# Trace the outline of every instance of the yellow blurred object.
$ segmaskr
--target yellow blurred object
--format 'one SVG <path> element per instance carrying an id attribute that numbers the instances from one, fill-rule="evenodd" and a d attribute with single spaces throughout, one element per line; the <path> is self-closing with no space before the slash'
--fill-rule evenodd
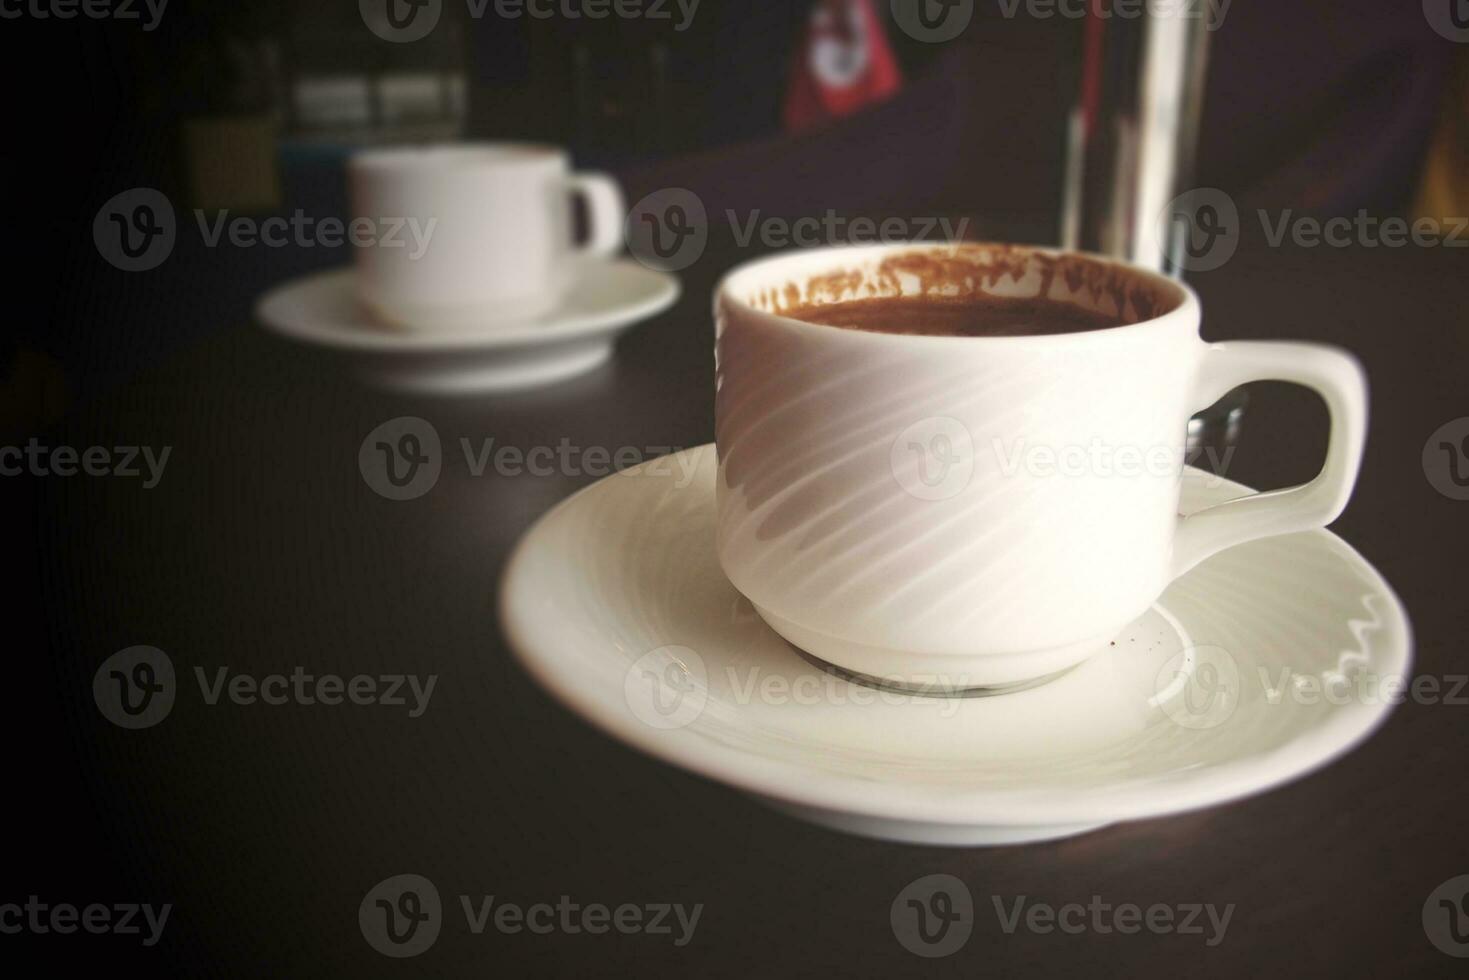
<path id="1" fill-rule="evenodd" d="M 277 156 L 278 126 L 272 118 L 265 116 L 238 116 L 188 119 L 183 128 L 183 141 L 192 205 L 206 210 L 271 211 L 279 207 L 281 195 Z"/>
<path id="2" fill-rule="evenodd" d="M 1441 119 L 1432 141 L 1414 209 L 1416 216 L 1444 220 L 1469 215 L 1469 56 L 1461 57 Z"/>
<path id="3" fill-rule="evenodd" d="M 53 359 L 35 350 L 21 348 L 16 350 L 7 370 L 0 371 L 0 434 L 7 438 L 35 432 L 59 419 L 65 410 L 67 399 L 63 374 L 60 365 Z"/>

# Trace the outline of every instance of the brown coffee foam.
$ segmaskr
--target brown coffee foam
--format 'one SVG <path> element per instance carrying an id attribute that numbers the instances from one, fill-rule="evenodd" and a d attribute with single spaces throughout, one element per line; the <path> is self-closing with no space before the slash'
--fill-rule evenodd
<path id="1" fill-rule="evenodd" d="M 1004 282 L 1019 283 L 1032 273 L 1039 274 L 1039 288 L 1024 295 L 1088 304 L 1093 309 L 1117 316 L 1125 324 L 1149 319 L 1167 310 L 1167 299 L 1130 270 L 1079 255 L 1046 253 L 1015 245 L 967 244 L 894 253 L 867 268 L 848 268 L 761 291 L 749 300 L 757 309 L 777 314 L 804 307 L 871 298 L 927 295 L 958 300 L 992 293 Z M 904 288 L 903 278 L 917 281 L 916 291 Z M 1066 291 L 1053 291 L 1058 281 Z"/>

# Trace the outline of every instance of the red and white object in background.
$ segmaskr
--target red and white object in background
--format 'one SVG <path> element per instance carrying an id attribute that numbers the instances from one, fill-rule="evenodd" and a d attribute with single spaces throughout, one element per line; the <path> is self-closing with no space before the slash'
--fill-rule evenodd
<path id="1" fill-rule="evenodd" d="M 818 0 L 804 37 L 796 50 L 784 113 L 785 130 L 795 132 L 854 113 L 889 98 L 903 86 L 902 74 L 872 0 Z"/>

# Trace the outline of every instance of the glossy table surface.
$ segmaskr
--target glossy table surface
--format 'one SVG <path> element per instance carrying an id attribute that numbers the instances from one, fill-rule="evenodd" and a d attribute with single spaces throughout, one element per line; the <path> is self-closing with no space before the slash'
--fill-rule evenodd
<path id="1" fill-rule="evenodd" d="M 31 477 L 8 485 L 35 568 L 17 592 L 24 642 L 12 652 L 16 848 L 11 885 L 60 900 L 173 902 L 165 938 L 152 949 L 97 936 L 80 946 L 94 955 L 228 975 L 602 975 L 747 977 L 756 975 L 1237 976 L 1264 965 L 1299 976 L 1445 975 L 1458 964 L 1429 944 L 1422 921 L 1425 899 L 1445 880 L 1469 872 L 1464 761 L 1469 755 L 1469 693 L 1400 706 L 1375 738 L 1332 767 L 1260 797 L 1180 817 L 1122 825 L 1062 842 L 1000 849 L 934 849 L 864 840 L 810 827 L 611 742 L 547 698 L 506 654 L 494 604 L 503 562 L 520 533 L 629 446 L 639 458 L 712 440 L 712 282 L 743 254 L 719 253 L 686 270 L 680 304 L 622 339 L 614 362 L 554 390 L 466 400 L 416 399 L 362 390 L 320 357 L 241 324 L 222 330 L 76 413 L 45 438 L 54 445 L 173 447 L 161 480 Z M 1434 489 L 1422 450 L 1435 429 L 1469 413 L 1464 257 L 1454 249 L 1304 249 L 1291 246 L 1240 253 L 1222 269 L 1197 275 L 1209 339 L 1270 337 L 1327 340 L 1354 350 L 1370 372 L 1373 417 L 1357 495 L 1335 529 L 1383 572 L 1405 601 L 1417 635 L 1416 673 L 1440 678 L 1445 694 L 1469 672 L 1463 576 L 1469 506 Z M 703 903 L 696 933 L 681 947 L 668 935 L 470 931 L 458 901 L 492 896 L 513 903 Z M 1320 464 L 1326 414 L 1312 395 L 1283 385 L 1256 385 L 1229 477 L 1263 488 L 1301 482 Z M 220 672 L 438 676 L 427 708 L 357 705 L 208 703 L 193 680 L 199 668 L 213 685 Z M 1235 905 L 1225 939 L 1210 947 L 1204 935 L 1003 930 L 991 902 L 1045 902 Z M 388 960 L 365 943 L 355 912 L 375 883 L 403 872 L 427 876 L 444 896 L 446 926 L 431 950 L 412 960 Z M 166 651 L 181 676 L 181 692 L 166 721 L 134 732 L 110 724 L 93 703 L 92 674 L 111 653 L 141 643 Z M 888 909 L 909 882 L 939 871 L 960 877 L 974 895 L 979 918 L 966 946 L 945 959 L 919 960 L 894 938 Z M 389 501 L 366 485 L 357 464 L 364 435 L 405 414 L 428 419 L 444 440 L 444 469 L 432 491 L 412 501 Z M 461 449 L 571 447 L 579 453 L 547 474 L 474 473 Z"/>

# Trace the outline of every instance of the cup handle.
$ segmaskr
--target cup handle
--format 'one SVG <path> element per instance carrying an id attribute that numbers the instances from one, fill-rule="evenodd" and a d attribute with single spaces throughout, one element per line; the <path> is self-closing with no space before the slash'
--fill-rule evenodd
<path id="1" fill-rule="evenodd" d="M 1177 577 L 1208 557 L 1234 545 L 1265 537 L 1324 527 L 1336 519 L 1344 509 L 1354 487 L 1363 452 L 1367 411 L 1366 377 L 1356 358 L 1338 349 L 1318 344 L 1252 341 L 1211 344 L 1205 352 L 1196 382 L 1196 407 L 1208 407 L 1237 385 L 1256 380 L 1278 380 L 1304 385 L 1323 397 L 1330 415 L 1330 429 L 1324 464 L 1318 475 L 1306 484 L 1234 499 L 1179 518 L 1174 541 L 1172 576 Z"/>
<path id="2" fill-rule="evenodd" d="M 623 228 L 626 210 L 623 196 L 619 185 L 613 177 L 603 173 L 587 172 L 570 175 L 569 185 L 572 192 L 580 195 L 586 200 L 589 232 L 587 242 L 577 250 L 582 254 L 597 257 L 606 257 L 616 254 L 623 246 Z"/>

